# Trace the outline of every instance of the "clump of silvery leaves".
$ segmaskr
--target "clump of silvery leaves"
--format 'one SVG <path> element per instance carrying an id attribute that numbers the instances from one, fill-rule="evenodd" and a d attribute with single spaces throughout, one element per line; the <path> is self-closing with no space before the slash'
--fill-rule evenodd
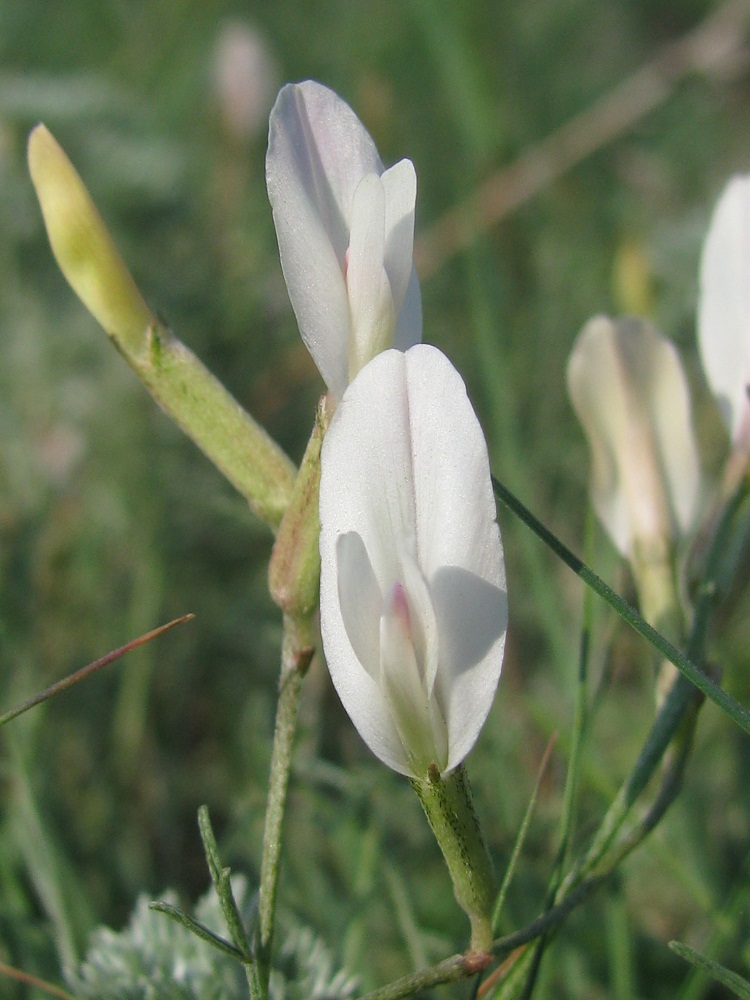
<path id="1" fill-rule="evenodd" d="M 69 977 L 70 986 L 84 1000 L 247 1000 L 248 986 L 242 966 L 231 957 L 220 952 L 188 931 L 184 926 L 149 908 L 149 901 L 143 896 L 137 903 L 128 927 L 120 932 L 101 927 L 93 933 L 86 959 Z M 269 1000 L 350 1000 L 356 986 L 356 980 L 343 970 L 336 970 L 332 955 L 319 937 L 309 928 L 288 918 L 280 920 L 277 952 L 270 981 Z M 215 892 L 211 889 L 195 906 L 195 919 L 218 935 L 224 931 L 220 906 Z M 250 915 L 254 906 L 246 880 L 232 878 L 233 890 L 241 912 Z M 175 897 L 167 892 L 165 900 L 174 904 Z"/>

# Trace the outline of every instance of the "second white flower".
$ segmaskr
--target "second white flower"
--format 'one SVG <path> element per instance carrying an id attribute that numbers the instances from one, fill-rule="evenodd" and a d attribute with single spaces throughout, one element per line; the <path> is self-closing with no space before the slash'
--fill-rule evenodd
<path id="1" fill-rule="evenodd" d="M 321 537 L 321 624 L 324 648 L 333 682 L 345 707 L 367 745 L 385 764 L 410 777 L 425 778 L 433 765 L 444 775 L 453 770 L 471 749 L 488 714 L 500 674 L 507 619 L 505 571 L 485 442 L 460 376 L 439 350 L 420 344 L 404 354 L 390 349 L 371 361 L 348 388 L 336 412 L 323 445 L 320 497 Z"/>
<path id="2" fill-rule="evenodd" d="M 419 287 L 412 261 L 416 181 L 413 163 L 404 159 L 386 171 L 371 137 L 349 106 L 330 89 L 312 81 L 282 87 L 271 114 L 266 175 L 285 280 L 303 339 L 331 393 L 339 400 L 351 378 L 377 353 L 392 346 L 404 350 L 421 340 L 421 303 Z"/>

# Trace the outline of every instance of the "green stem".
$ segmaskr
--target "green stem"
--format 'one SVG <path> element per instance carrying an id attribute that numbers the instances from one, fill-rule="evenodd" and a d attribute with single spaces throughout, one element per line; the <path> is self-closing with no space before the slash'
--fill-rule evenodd
<path id="1" fill-rule="evenodd" d="M 427 780 L 411 779 L 411 783 L 421 803 L 448 867 L 453 883 L 456 900 L 469 917 L 471 924 L 471 951 L 486 952 L 492 940 L 492 915 L 494 902 L 495 884 L 491 861 L 474 808 L 465 769 L 462 764 L 448 776 L 430 775 Z"/>
<path id="2" fill-rule="evenodd" d="M 619 865 L 645 838 L 654 828 L 665 813 L 677 793 L 687 755 L 686 751 L 674 762 L 665 776 L 658 795 L 650 810 L 597 871 L 576 884 L 566 884 L 557 903 L 525 927 L 492 942 L 489 950 L 495 959 L 501 959 L 538 938 L 553 933 L 575 909 L 605 884 Z M 360 1000 L 400 1000 L 419 991 L 474 975 L 487 967 L 486 955 L 471 953 L 454 956 L 432 967 L 420 971 L 367 994 Z"/>
<path id="3" fill-rule="evenodd" d="M 364 995 L 359 1000 L 401 1000 L 436 986 L 465 979 L 481 971 L 487 964 L 487 957 L 472 955 L 455 955 L 435 965 L 404 977 Z"/>
<path id="4" fill-rule="evenodd" d="M 313 627 L 309 618 L 295 619 L 285 615 L 279 700 L 277 710 L 269 780 L 269 791 L 265 822 L 260 878 L 259 920 L 260 924 L 260 952 L 258 962 L 263 980 L 267 984 L 270 971 L 270 955 L 273 937 L 283 824 L 298 709 L 303 680 L 314 654 L 314 642 Z"/>

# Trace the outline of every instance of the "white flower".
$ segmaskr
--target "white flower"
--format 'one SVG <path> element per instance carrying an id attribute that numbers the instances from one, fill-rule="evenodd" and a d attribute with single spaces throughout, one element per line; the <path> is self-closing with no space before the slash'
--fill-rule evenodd
<path id="1" fill-rule="evenodd" d="M 692 527 L 698 511 L 700 488 L 700 466 L 692 431 L 689 392 L 677 351 L 648 321 L 632 318 L 610 319 L 601 315 L 589 321 L 579 335 L 570 356 L 567 375 L 570 398 L 589 440 L 592 455 L 591 496 L 594 509 L 619 551 L 630 560 L 668 549 Z"/>
<path id="2" fill-rule="evenodd" d="M 281 89 L 271 114 L 266 169 L 267 185 L 275 222 L 283 272 L 303 340 L 333 395 L 339 400 L 350 380 L 374 355 L 391 346 L 404 350 L 421 340 L 421 298 L 412 260 L 416 182 L 413 164 L 405 159 L 385 171 L 372 139 L 349 106 L 329 89 L 311 80 Z"/>
<path id="3" fill-rule="evenodd" d="M 367 364 L 348 388 L 337 409 L 323 444 L 320 496 L 321 628 L 328 666 L 340 698 L 365 742 L 383 762 L 403 774 L 424 779 L 433 763 L 443 775 L 453 770 L 470 751 L 488 714 L 500 674 L 507 619 L 505 569 L 484 438 L 459 374 L 439 350 L 420 344 L 405 353 L 389 349 Z"/>
<path id="4" fill-rule="evenodd" d="M 747 398 L 750 381 L 750 175 L 732 177 L 716 205 L 702 254 L 698 319 L 699 348 L 705 373 L 736 448 L 750 454 L 750 403 Z"/>

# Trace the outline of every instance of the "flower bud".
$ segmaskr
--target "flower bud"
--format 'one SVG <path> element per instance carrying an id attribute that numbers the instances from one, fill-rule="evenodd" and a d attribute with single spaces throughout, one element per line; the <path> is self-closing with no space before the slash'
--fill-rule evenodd
<path id="1" fill-rule="evenodd" d="M 158 323 L 138 290 L 84 184 L 65 153 L 45 126 L 40 123 L 30 134 L 28 145 L 28 162 L 33 183 L 39 200 L 53 253 L 65 278 L 86 307 L 109 335 L 131 351 L 140 352 L 146 348 L 146 330 Z"/>

